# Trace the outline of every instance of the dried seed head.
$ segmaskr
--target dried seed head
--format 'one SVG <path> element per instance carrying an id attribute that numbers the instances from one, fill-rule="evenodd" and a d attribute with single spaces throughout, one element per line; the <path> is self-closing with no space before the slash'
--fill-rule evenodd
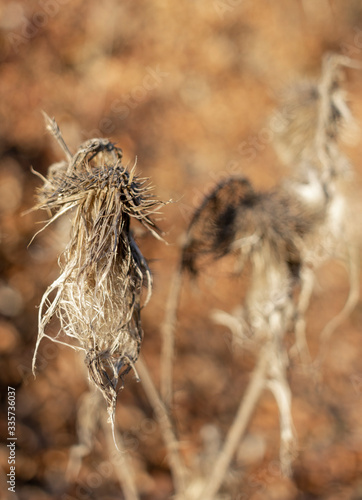
<path id="1" fill-rule="evenodd" d="M 280 124 L 275 134 L 275 145 L 278 153 L 285 164 L 291 164 L 297 160 L 302 160 L 304 156 L 308 156 L 312 152 L 308 150 L 313 147 L 314 140 L 318 117 L 317 108 L 319 98 L 317 85 L 313 83 L 304 83 L 294 87 L 289 88 L 285 93 L 281 102 L 279 111 L 281 119 Z"/>
<path id="2" fill-rule="evenodd" d="M 239 177 L 231 177 L 218 185 L 205 199 L 194 215 L 189 227 L 186 242 L 183 249 L 182 260 L 183 268 L 196 275 L 204 258 L 217 259 L 231 252 L 239 250 L 246 256 L 250 256 L 256 249 L 266 248 L 264 254 L 271 253 L 275 261 L 287 263 L 292 274 L 298 274 L 300 262 L 300 241 L 315 225 L 323 217 L 325 204 L 309 213 L 296 196 L 281 188 L 268 192 L 255 192 L 247 179 Z"/>
<path id="3" fill-rule="evenodd" d="M 276 132 L 275 139 L 275 144 L 278 152 L 282 160 L 287 164 L 291 164 L 305 160 L 309 160 L 315 156 L 316 148 L 316 136 L 319 123 L 320 90 L 317 83 L 305 83 L 289 89 L 285 94 L 280 109 L 280 113 L 282 118 L 281 125 Z M 344 127 L 351 119 L 349 110 L 346 104 L 344 93 L 338 88 L 337 81 L 335 85 L 330 91 L 329 102 L 324 122 L 326 138 L 335 143 L 339 138 Z"/>
<path id="4" fill-rule="evenodd" d="M 50 167 L 43 186 L 38 192 L 38 205 L 34 208 L 49 209 L 54 213 L 48 224 L 67 212 L 72 211 L 73 216 L 70 240 L 63 255 L 61 264 L 62 272 L 58 279 L 48 288 L 41 302 L 39 316 L 39 332 L 36 351 L 42 338 L 46 337 L 59 342 L 60 333 L 65 332 L 65 343 L 85 352 L 85 359 L 90 378 L 101 391 L 107 402 L 109 414 L 113 418 L 119 381 L 133 366 L 138 357 L 143 334 L 140 319 L 142 286 L 147 285 L 147 294 L 144 305 L 150 297 L 152 285 L 151 275 L 146 262 L 134 240 L 130 228 L 131 219 L 136 219 L 159 238 L 159 230 L 150 217 L 163 204 L 151 197 L 147 180 L 138 178 L 135 174 L 135 167 L 129 171 L 122 164 L 122 151 L 106 139 L 93 139 L 81 145 L 75 155 Z M 46 327 L 55 315 L 60 319 L 61 328 L 56 338 L 47 336 Z M 69 151 L 61 137 L 60 132 L 54 121 L 50 119 L 48 125 L 65 150 Z M 70 343 L 75 339 L 76 345 Z"/>
<path id="5" fill-rule="evenodd" d="M 327 156 L 333 164 L 326 167 L 336 169 L 345 168 L 345 161 L 337 149 L 337 143 L 347 135 L 348 131 L 356 127 L 347 104 L 345 92 L 340 88 L 342 66 L 358 67 L 356 62 L 342 56 L 334 55 L 328 55 L 324 58 L 322 73 L 319 81 L 302 83 L 290 88 L 286 91 L 279 108 L 279 125 L 275 131 L 275 147 L 283 162 L 294 167 L 298 166 L 303 161 L 321 162 L 324 168 Z"/>
<path id="6" fill-rule="evenodd" d="M 182 267 L 195 275 L 199 264 L 197 261 L 203 257 L 219 258 L 227 254 L 230 250 L 230 246 L 235 238 L 235 219 L 238 208 L 244 199 L 245 204 L 254 196 L 253 190 L 248 180 L 240 177 L 232 177 L 221 182 L 216 187 L 204 200 L 193 216 L 188 230 L 187 239 L 183 249 L 182 260 Z"/>

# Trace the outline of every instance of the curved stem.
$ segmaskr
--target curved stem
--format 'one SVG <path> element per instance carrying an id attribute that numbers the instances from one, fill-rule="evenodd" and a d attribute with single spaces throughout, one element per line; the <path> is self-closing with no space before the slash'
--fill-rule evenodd
<path id="1" fill-rule="evenodd" d="M 182 281 L 182 268 L 180 263 L 174 274 L 172 281 L 166 308 L 165 318 L 161 328 L 163 341 L 162 345 L 161 360 L 161 396 L 164 403 L 169 410 L 172 405 L 173 383 L 173 367 L 175 352 L 175 339 L 176 315 L 180 296 Z"/>
<path id="2" fill-rule="evenodd" d="M 175 486 L 176 494 L 182 494 L 185 490 L 187 470 L 184 463 L 181 458 L 179 451 L 179 442 L 177 438 L 168 412 L 166 407 L 162 401 L 152 380 L 147 367 L 141 357 L 137 362 L 137 366 L 141 381 L 148 399 L 153 409 L 161 430 L 162 437 L 168 453 L 168 458 L 172 476 Z"/>
<path id="3" fill-rule="evenodd" d="M 268 373 L 269 361 L 269 342 L 260 353 L 259 358 L 244 396 L 241 401 L 233 423 L 230 428 L 223 446 L 211 472 L 207 484 L 199 498 L 202 500 L 213 500 L 219 489 L 223 481 L 228 468 L 242 436 L 246 430 L 257 403 L 265 386 Z"/>

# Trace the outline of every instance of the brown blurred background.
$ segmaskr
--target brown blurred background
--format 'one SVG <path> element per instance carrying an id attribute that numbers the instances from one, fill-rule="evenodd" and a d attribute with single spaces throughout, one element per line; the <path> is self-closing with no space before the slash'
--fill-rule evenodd
<path id="1" fill-rule="evenodd" d="M 96 433 L 93 452 L 86 457 L 76 481 L 67 481 L 65 474 L 70 449 L 77 441 L 76 419 L 79 402 L 87 388 L 82 359 L 69 349 L 44 341 L 40 349 L 36 381 L 31 374 L 31 361 L 37 334 L 37 306 L 45 289 L 58 276 L 57 257 L 66 236 L 66 224 L 61 221 L 40 234 L 30 246 L 26 247 L 47 214 L 22 213 L 32 207 L 39 179 L 31 173 L 31 167 L 44 174 L 51 163 L 61 159 L 61 152 L 53 139 L 46 134 L 41 109 L 55 117 L 72 152 L 85 139 L 101 135 L 113 139 L 123 150 L 126 163 L 138 162 L 138 171 L 151 178 L 159 198 L 176 202 L 164 208 L 160 224 L 165 231 L 169 247 L 138 231 L 138 242 L 156 277 L 154 294 L 142 317 L 145 335 L 142 351 L 157 383 L 159 378 L 160 325 L 182 235 L 195 207 L 215 183 L 233 172 L 244 173 L 260 190 L 275 185 L 288 171 L 279 161 L 272 147 L 273 129 L 267 124 L 283 88 L 294 81 L 319 75 L 322 55 L 333 50 L 362 60 L 362 3 L 358 0 L 195 0 L 191 2 L 62 0 L 2 1 L 0 5 L 0 209 L 1 215 L 0 268 L 1 436 L 6 440 L 6 386 L 16 387 L 16 497 L 22 500 L 123 499 L 101 430 Z M 279 425 L 276 405 L 270 394 L 264 394 L 227 478 L 228 492 L 234 500 L 303 499 L 343 500 L 362 499 L 362 306 L 358 306 L 350 318 L 333 336 L 323 370 L 323 391 L 317 392 L 309 376 L 294 363 L 289 373 L 293 396 L 293 413 L 300 451 L 292 479 L 284 479 L 278 472 Z M 232 276 L 232 264 L 226 260 L 207 272 L 194 287 L 186 280 L 181 299 L 177 337 L 178 359 L 175 374 L 176 423 L 182 439 L 182 451 L 189 466 L 196 467 L 205 434 L 223 440 L 247 383 L 254 360 L 241 349 L 231 352 L 229 331 L 214 325 L 209 316 L 215 307 L 229 312 L 241 302 L 248 278 Z M 143 500 L 170 499 L 172 487 L 163 444 L 141 386 L 129 376 L 118 403 L 117 422 L 134 463 Z M 318 350 L 318 335 L 325 323 L 342 307 L 348 291 L 346 272 L 339 263 L 330 263 L 320 271 L 308 318 L 308 341 L 313 356 Z M 356 121 L 362 125 L 362 73 L 348 70 L 345 85 Z M 345 148 L 355 167 L 355 190 L 360 194 L 362 140 Z M 0 487 L 5 497 L 8 450 L 5 445 L 0 448 L 2 471 Z"/>

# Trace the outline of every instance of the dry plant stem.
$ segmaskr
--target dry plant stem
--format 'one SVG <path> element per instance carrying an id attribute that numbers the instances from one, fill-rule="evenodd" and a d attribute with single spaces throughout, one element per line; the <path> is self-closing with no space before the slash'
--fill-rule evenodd
<path id="1" fill-rule="evenodd" d="M 187 471 L 179 452 L 179 443 L 177 438 L 168 412 L 166 407 L 162 401 L 152 380 L 150 374 L 146 365 L 141 356 L 137 363 L 138 372 L 147 397 L 155 413 L 165 445 L 167 449 L 169 463 L 175 487 L 176 494 L 182 495 L 185 490 L 186 484 L 186 477 Z"/>
<path id="2" fill-rule="evenodd" d="M 290 476 L 292 472 L 292 463 L 296 450 L 296 441 L 293 426 L 291 411 L 291 391 L 286 376 L 286 371 L 287 357 L 286 352 L 283 352 L 283 347 L 274 340 L 273 347 L 269 352 L 270 359 L 269 366 L 269 378 L 267 386 L 274 396 L 278 406 L 280 423 L 280 460 L 282 473 L 286 476 Z"/>
<path id="3" fill-rule="evenodd" d="M 110 459 L 114 466 L 118 478 L 121 485 L 125 500 L 139 500 L 140 498 L 136 485 L 134 472 L 128 452 L 124 448 L 121 434 L 116 429 L 114 435 L 106 417 L 107 417 L 104 411 L 101 419 L 101 423 L 104 434 L 106 438 L 107 446 L 110 453 Z M 118 451 L 114 450 L 114 436 L 117 443 Z"/>
<path id="4" fill-rule="evenodd" d="M 265 386 L 268 371 L 270 355 L 269 354 L 269 344 L 267 344 L 260 350 L 259 358 L 244 396 L 240 403 L 238 410 L 233 423 L 230 428 L 222 449 L 207 480 L 207 484 L 199 498 L 201 500 L 213 500 L 219 489 L 223 481 L 231 461 L 249 422 L 258 401 Z"/>
<path id="5" fill-rule="evenodd" d="M 238 348 L 243 348 L 247 349 L 252 352 L 255 350 L 255 346 L 256 344 L 255 340 L 248 338 L 244 331 L 248 326 L 246 322 L 240 317 L 236 317 L 232 314 L 227 313 L 224 311 L 218 310 L 214 310 L 211 315 L 212 320 L 217 324 L 222 325 L 230 329 L 232 336 L 232 340 L 231 349 L 233 353 Z"/>
<path id="6" fill-rule="evenodd" d="M 64 140 L 60 130 L 59 127 L 56 122 L 52 119 L 43 111 L 42 113 L 44 117 L 46 123 L 46 127 L 49 132 L 53 135 L 58 142 L 64 153 L 69 163 L 72 159 L 72 155 L 67 145 Z"/>
<path id="7" fill-rule="evenodd" d="M 311 357 L 306 339 L 306 312 L 309 306 L 314 286 L 315 278 L 314 270 L 306 265 L 301 272 L 301 289 L 297 305 L 295 328 L 295 343 L 290 350 L 290 354 L 292 355 L 298 354 L 302 363 L 310 365 L 311 361 Z"/>
<path id="8" fill-rule="evenodd" d="M 319 84 L 320 100 L 318 116 L 318 123 L 316 133 L 316 151 L 327 176 L 328 181 L 329 178 L 332 165 L 331 164 L 328 145 L 328 137 L 327 126 L 329 119 L 330 112 L 331 88 L 333 82 L 335 78 L 335 73 L 336 69 L 335 64 L 331 65 L 332 59 L 324 59 L 324 66 L 322 70 L 322 77 Z"/>
<path id="9" fill-rule="evenodd" d="M 90 453 L 94 445 L 94 441 L 99 419 L 100 404 L 102 398 L 101 393 L 90 386 L 89 391 L 82 395 L 81 399 L 78 405 L 76 423 L 78 440 L 78 444 L 71 446 L 66 473 L 66 476 L 69 481 L 75 481 L 78 476 L 82 463 L 82 459 Z"/>
<path id="10" fill-rule="evenodd" d="M 316 362 L 317 365 L 321 364 L 325 358 L 327 349 L 327 345 L 332 334 L 349 316 L 358 302 L 360 296 L 359 283 L 359 274 L 360 270 L 359 259 L 359 247 L 355 245 L 348 245 L 348 257 L 347 266 L 349 277 L 350 288 L 347 300 L 342 310 L 334 317 L 327 324 L 321 332 L 319 353 Z"/>
<path id="11" fill-rule="evenodd" d="M 114 446 L 114 438 L 112 430 L 107 421 L 107 415 L 103 405 L 103 400 L 101 392 L 89 383 L 89 391 L 83 394 L 77 413 L 77 429 L 79 444 L 72 447 L 70 453 L 66 474 L 68 480 L 75 481 L 78 476 L 82 463 L 82 459 L 92 451 L 98 426 L 100 425 L 103 431 L 106 440 L 109 459 L 113 465 L 124 495 L 126 500 L 139 500 L 133 469 L 129 455 L 124 448 L 122 438 L 119 432 L 115 429 L 115 437 L 117 444 L 118 452 Z"/>
<path id="12" fill-rule="evenodd" d="M 276 377 L 268 382 L 268 387 L 275 397 L 279 409 L 280 427 L 280 461 L 282 473 L 289 478 L 292 472 L 292 464 L 295 448 L 295 439 L 293 429 L 291 414 L 291 392 L 289 386 L 283 377 Z"/>
<path id="13" fill-rule="evenodd" d="M 318 114 L 318 121 L 315 139 L 316 151 L 319 159 L 324 169 L 325 180 L 329 181 L 333 170 L 333 158 L 331 157 L 330 140 L 328 132 L 328 123 L 330 119 L 331 101 L 331 95 L 333 91 L 333 85 L 335 84 L 337 71 L 339 66 L 343 66 L 355 69 L 362 69 L 361 63 L 344 56 L 334 54 L 325 58 L 323 62 L 322 75 L 320 82 L 318 86 L 320 96 L 320 100 Z"/>
<path id="14" fill-rule="evenodd" d="M 161 329 L 163 340 L 161 358 L 161 396 L 166 408 L 171 409 L 172 405 L 173 381 L 173 373 L 175 334 L 176 318 L 182 282 L 182 267 L 179 265 L 173 277 L 166 307 L 165 318 Z"/>

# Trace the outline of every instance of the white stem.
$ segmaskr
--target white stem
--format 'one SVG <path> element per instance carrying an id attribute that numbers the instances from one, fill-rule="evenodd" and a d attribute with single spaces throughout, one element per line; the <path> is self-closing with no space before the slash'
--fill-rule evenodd
<path id="1" fill-rule="evenodd" d="M 281 468 L 284 475 L 290 476 L 292 471 L 292 463 L 296 450 L 296 440 L 293 428 L 293 424 L 291 410 L 291 391 L 286 378 L 286 358 L 278 345 L 274 342 L 275 352 L 271 354 L 271 360 L 269 372 L 269 378 L 267 386 L 271 391 L 274 396 L 278 406 L 280 423 L 280 456 Z"/>
<path id="2" fill-rule="evenodd" d="M 236 415 L 234 421 L 229 430 L 223 447 L 216 461 L 202 493 L 199 498 L 202 500 L 213 500 L 221 485 L 236 450 L 239 445 L 242 436 L 245 432 L 265 385 L 267 374 L 269 361 L 268 346 L 264 346 L 260 352 L 257 364 L 253 372 L 244 396 L 241 401 Z"/>
<path id="3" fill-rule="evenodd" d="M 359 282 L 359 274 L 360 270 L 359 261 L 359 246 L 351 244 L 348 245 L 347 264 L 350 287 L 346 303 L 343 308 L 335 317 L 331 319 L 323 329 L 320 336 L 320 345 L 319 354 L 317 360 L 317 364 L 322 363 L 326 355 L 327 345 L 329 340 L 334 331 L 347 319 L 355 307 L 360 297 Z"/>
<path id="4" fill-rule="evenodd" d="M 306 317 L 305 319 L 306 312 L 309 306 L 311 296 L 313 291 L 315 279 L 314 270 L 306 266 L 303 267 L 301 274 L 301 289 L 296 310 L 297 316 L 295 326 L 295 343 L 292 347 L 290 353 L 292 356 L 298 354 L 303 364 L 311 365 L 311 358 L 306 338 Z"/>
<path id="5" fill-rule="evenodd" d="M 108 421 L 106 412 L 103 412 L 101 423 L 106 439 L 107 445 L 109 451 L 114 449 L 114 439 L 117 439 L 117 452 L 110 453 L 111 462 L 113 463 L 117 476 L 121 485 L 125 500 L 139 500 L 140 498 L 137 488 L 134 471 L 128 452 L 124 448 L 122 436 L 115 428 L 114 433 Z"/>
<path id="6" fill-rule="evenodd" d="M 164 443 L 167 449 L 169 463 L 175 487 L 176 494 L 182 495 L 186 487 L 186 477 L 187 471 L 184 463 L 181 458 L 179 451 L 179 443 L 177 438 L 167 409 L 160 397 L 151 377 L 147 367 L 141 357 L 137 362 L 137 366 L 141 381 L 148 399 L 153 409 L 158 422 Z"/>
<path id="7" fill-rule="evenodd" d="M 182 281 L 182 269 L 179 267 L 175 272 L 172 281 L 166 308 L 165 318 L 161 329 L 163 341 L 161 356 L 161 396 L 164 403 L 169 410 L 172 405 L 173 383 L 173 368 L 175 353 L 175 337 L 176 317 L 180 294 Z"/>

